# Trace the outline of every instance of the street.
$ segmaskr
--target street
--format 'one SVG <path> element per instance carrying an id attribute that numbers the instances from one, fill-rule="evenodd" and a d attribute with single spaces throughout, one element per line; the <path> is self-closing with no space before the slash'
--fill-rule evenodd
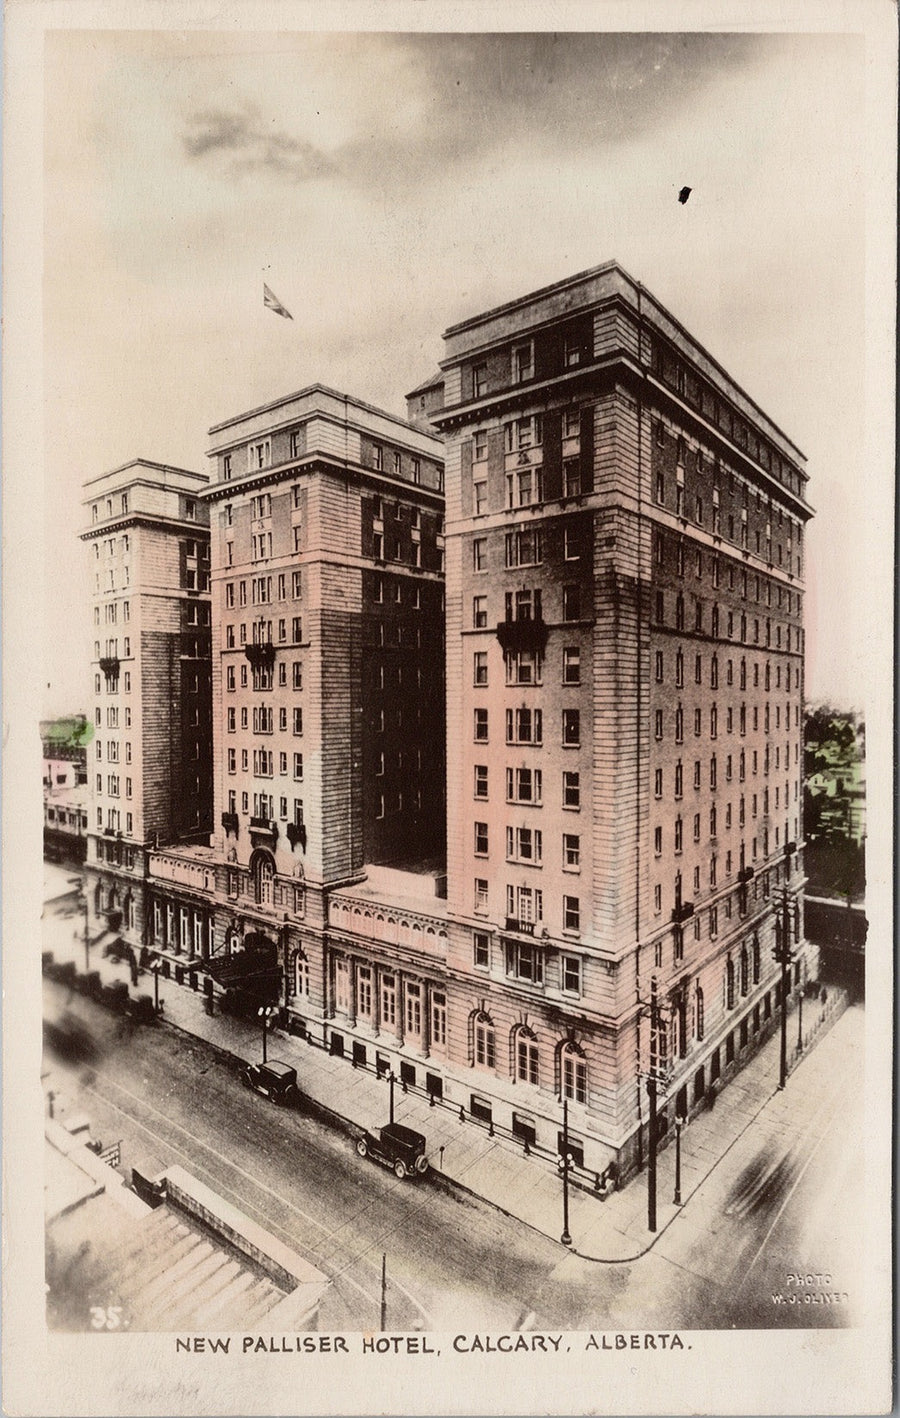
<path id="1" fill-rule="evenodd" d="M 864 1012 L 856 1005 L 839 1019 L 722 1158 L 711 1152 L 700 1176 L 685 1179 L 684 1205 L 646 1253 L 631 1263 L 598 1263 L 571 1253 L 531 1228 L 436 1178 L 402 1182 L 374 1163 L 357 1158 L 349 1136 L 305 1112 L 284 1111 L 241 1087 L 237 1068 L 204 1042 L 167 1026 L 134 1026 L 85 997 L 44 980 L 44 1015 L 53 1021 L 66 1007 L 84 1019 L 99 1047 L 91 1066 L 74 1064 L 46 1050 L 44 1090 L 56 1094 L 55 1109 L 86 1113 L 104 1145 L 121 1140 L 123 1163 L 143 1168 L 179 1163 L 323 1270 L 333 1279 L 319 1318 L 322 1330 L 373 1329 L 379 1326 L 382 1254 L 387 1256 L 387 1327 L 391 1329 L 554 1329 L 832 1326 L 853 1323 L 861 1302 L 858 1269 L 859 1238 L 847 1220 L 847 1198 L 859 1193 Z M 50 901 L 45 912 L 45 946 L 77 927 L 73 896 Z M 672 1147 L 660 1156 L 660 1187 L 671 1187 Z M 650 1243 L 650 1234 L 635 1235 L 635 1252 Z"/>

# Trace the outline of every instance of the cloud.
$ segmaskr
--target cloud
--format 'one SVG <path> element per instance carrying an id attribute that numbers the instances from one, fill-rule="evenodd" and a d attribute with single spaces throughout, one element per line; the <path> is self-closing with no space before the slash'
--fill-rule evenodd
<path id="1" fill-rule="evenodd" d="M 217 109 L 200 111 L 189 116 L 182 137 L 183 148 L 188 157 L 196 160 L 225 157 L 232 172 L 256 173 L 268 171 L 296 182 L 305 182 L 328 176 L 334 171 L 334 161 L 313 144 L 265 122 L 257 110 L 248 109 L 233 111 Z"/>

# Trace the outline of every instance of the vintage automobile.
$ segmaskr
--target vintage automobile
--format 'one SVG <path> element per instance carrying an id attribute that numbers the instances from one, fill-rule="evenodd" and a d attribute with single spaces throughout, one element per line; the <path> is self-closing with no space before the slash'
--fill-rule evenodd
<path id="1" fill-rule="evenodd" d="M 360 1157 L 370 1156 L 384 1166 L 392 1168 L 398 1178 L 402 1180 L 409 1176 L 422 1176 L 428 1171 L 429 1163 L 425 1154 L 426 1140 L 423 1135 L 399 1123 L 391 1123 L 381 1128 L 377 1137 L 367 1131 L 356 1140 L 356 1151 Z"/>
<path id="2" fill-rule="evenodd" d="M 241 1076 L 244 1085 L 262 1094 L 278 1105 L 296 1105 L 300 1096 L 297 1081 L 296 1069 L 276 1060 L 270 1060 L 266 1063 L 248 1065 L 243 1070 Z"/>

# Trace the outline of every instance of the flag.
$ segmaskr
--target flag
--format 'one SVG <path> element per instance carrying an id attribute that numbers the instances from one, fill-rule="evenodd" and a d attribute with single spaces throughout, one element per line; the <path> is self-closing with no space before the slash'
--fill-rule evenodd
<path id="1" fill-rule="evenodd" d="M 274 311 L 280 315 L 288 319 L 293 319 L 292 315 L 264 282 L 263 292 L 264 306 Z"/>

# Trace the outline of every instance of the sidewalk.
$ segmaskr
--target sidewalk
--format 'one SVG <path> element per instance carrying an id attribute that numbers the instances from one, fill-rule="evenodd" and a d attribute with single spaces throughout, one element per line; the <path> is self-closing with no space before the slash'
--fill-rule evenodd
<path id="1" fill-rule="evenodd" d="M 395 1084 L 395 1119 L 425 1134 L 434 1173 L 558 1242 L 562 1228 L 562 1181 L 555 1165 L 538 1156 L 527 1156 L 509 1140 L 489 1136 L 486 1129 L 444 1104 L 431 1105 L 426 1097 L 404 1093 L 399 1083 Z M 657 1232 L 647 1231 L 647 1170 L 604 1200 L 573 1185 L 569 1189 L 569 1227 L 573 1251 L 584 1258 L 609 1263 L 631 1262 L 646 1252 L 682 1208 L 674 1206 L 674 1142 L 658 1154 Z M 681 1192 L 683 1204 L 777 1092 L 780 1041 L 778 1030 L 716 1097 L 714 1106 L 695 1115 L 681 1133 Z M 358 1128 L 375 1129 L 388 1121 L 389 1086 L 386 1080 L 297 1037 L 274 1030 L 269 1033 L 268 1055 L 296 1067 L 302 1093 L 327 1115 Z M 206 1013 L 203 993 L 169 980 L 159 981 L 164 1022 L 197 1037 L 239 1060 L 259 1060 L 262 1038 L 258 1026 L 226 1015 Z M 833 988 L 823 1018 L 819 1001 L 807 1002 L 804 1058 L 812 1046 L 814 1034 L 827 1031 L 846 1003 Z M 99 971 L 104 985 L 118 979 L 130 983 L 129 966 L 100 958 L 100 951 L 92 952 L 91 967 Z M 63 932 L 55 932 L 52 943 L 56 960 L 71 958 L 83 969 L 83 942 L 72 936 L 70 957 L 61 948 Z M 136 993 L 153 993 L 153 977 L 142 971 Z M 797 1016 L 789 1011 L 789 1039 L 796 1038 L 790 1029 Z M 789 1066 L 794 1067 L 795 1047 L 789 1053 Z"/>

